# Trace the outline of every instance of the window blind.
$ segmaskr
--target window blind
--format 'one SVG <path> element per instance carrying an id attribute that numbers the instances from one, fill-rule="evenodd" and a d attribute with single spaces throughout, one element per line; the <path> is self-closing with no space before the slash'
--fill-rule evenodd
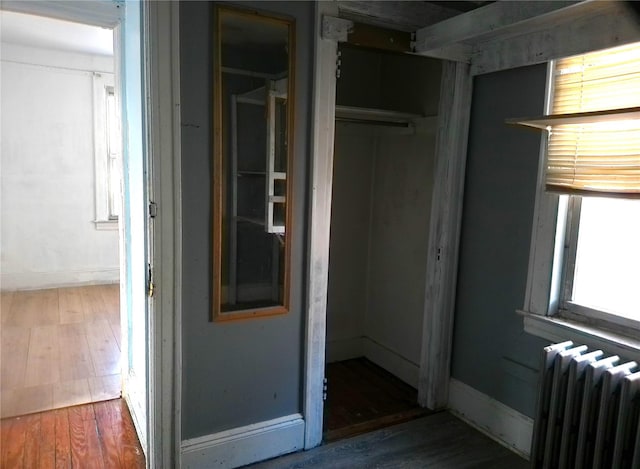
<path id="1" fill-rule="evenodd" d="M 565 193 L 577 193 L 640 198 L 640 118 L 630 119 L 624 120 L 609 120 L 605 122 L 575 123 L 550 126 L 550 133 L 548 142 L 546 182 L 547 190 Z M 552 115 L 562 115 L 640 107 L 640 42 L 606 50 L 558 60 L 555 64 Z"/>

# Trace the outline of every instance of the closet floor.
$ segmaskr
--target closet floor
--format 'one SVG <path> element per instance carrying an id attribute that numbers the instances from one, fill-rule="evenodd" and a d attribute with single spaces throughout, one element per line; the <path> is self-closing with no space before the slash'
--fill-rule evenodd
<path id="1" fill-rule="evenodd" d="M 324 408 L 324 440 L 328 442 L 372 431 L 429 414 L 428 410 L 419 407 L 417 403 L 417 390 L 408 385 L 388 372 L 365 358 L 358 358 L 339 362 L 329 363 L 326 367 L 326 373 L 328 390 Z"/>

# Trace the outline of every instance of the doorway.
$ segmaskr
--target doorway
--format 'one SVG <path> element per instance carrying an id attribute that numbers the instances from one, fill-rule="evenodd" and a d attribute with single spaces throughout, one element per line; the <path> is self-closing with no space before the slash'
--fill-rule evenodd
<path id="1" fill-rule="evenodd" d="M 114 75 L 113 30 L 49 18 L 8 11 L 2 11 L 2 112 L 3 116 L 2 181 L 2 254 L 3 260 L 2 287 L 2 356 L 13 358 L 2 363 L 2 417 L 6 417 L 120 397 L 120 297 L 119 221 L 121 206 L 119 117 Z"/>
<path id="2" fill-rule="evenodd" d="M 6 7 L 14 11 L 2 11 L 3 31 L 3 169 L 14 164 L 14 170 L 2 173 L 14 178 L 15 185 L 3 185 L 3 308 L 2 313 L 3 356 L 26 357 L 21 360 L 3 360 L 3 384 L 22 387 L 22 391 L 3 392 L 3 402 L 15 396 L 17 404 L 12 412 L 23 413 L 123 396 L 129 404 L 142 444 L 146 451 L 148 393 L 147 380 L 148 349 L 146 284 L 147 278 L 147 240 L 145 160 L 142 87 L 141 7 L 137 2 L 127 4 L 126 12 L 117 5 L 79 4 L 73 8 L 33 2 L 7 3 Z M 45 261 L 47 268 L 32 265 L 20 272 L 20 261 Z M 6 243 L 8 230 L 15 228 L 8 240 L 23 242 L 17 246 Z M 12 326 L 22 326 L 26 332 L 12 336 Z M 98 37 L 108 46 L 94 50 Z M 25 166 L 27 152 L 36 163 Z M 110 250 L 99 244 L 89 242 L 99 238 Z M 86 264 L 68 266 L 68 259 Z M 14 21 L 23 27 L 4 27 Z M 60 37 L 51 33 L 57 30 L 64 32 Z M 118 111 L 127 116 L 120 121 Z M 18 366 L 5 369 L 7 363 Z M 78 215 L 76 205 L 84 210 Z M 21 191 L 9 192 L 17 186 Z"/>
<path id="3" fill-rule="evenodd" d="M 434 179 L 435 144 L 441 64 L 437 60 L 340 45 L 341 68 L 336 88 L 336 111 L 327 315 L 326 358 L 327 395 L 324 424 L 325 441 L 375 429 L 422 415 L 425 411 L 417 405 L 417 391 L 420 368 L 430 214 Z"/>

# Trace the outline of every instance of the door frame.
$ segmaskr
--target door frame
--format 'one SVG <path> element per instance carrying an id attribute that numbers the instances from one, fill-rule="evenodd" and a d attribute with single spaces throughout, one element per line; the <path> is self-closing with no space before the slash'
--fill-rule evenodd
<path id="1" fill-rule="evenodd" d="M 151 196 L 158 206 L 158 214 L 154 221 L 152 259 L 154 267 L 155 292 L 148 322 L 148 392 L 146 461 L 148 468 L 179 467 L 180 416 L 179 412 L 180 376 L 174 374 L 174 369 L 180 370 L 180 335 L 174 332 L 179 331 L 181 279 L 179 266 L 181 250 L 180 209 L 179 63 L 178 20 L 177 14 L 179 7 L 176 2 L 141 2 L 143 23 L 141 33 L 144 42 L 142 52 L 143 79 L 147 90 L 148 101 L 143 108 L 144 119 L 147 123 L 145 137 L 149 145 L 146 157 L 153 169 L 150 173 L 153 180 L 147 181 L 152 191 Z M 28 2 L 17 0 L 2 0 L 2 10 L 49 17 L 112 29 L 115 36 L 120 33 L 124 10 L 122 1 L 98 0 L 87 2 L 62 2 L 47 0 Z M 114 50 L 114 63 L 118 60 Z"/>
<path id="2" fill-rule="evenodd" d="M 429 233 L 418 400 L 420 405 L 432 409 L 447 408 L 448 396 L 461 219 L 465 172 L 467 139 L 471 102 L 471 80 L 469 64 L 443 61 L 435 158 L 434 188 Z M 305 427 L 305 450 L 321 444 L 323 422 L 326 325 L 333 170 L 333 157 L 336 84 L 336 68 L 338 61 L 338 42 L 346 41 L 353 22 L 339 18 L 337 6 L 331 2 L 317 2 L 316 7 L 316 40 L 314 52 L 313 137 L 311 153 L 310 200 L 308 263 L 304 409 Z"/>

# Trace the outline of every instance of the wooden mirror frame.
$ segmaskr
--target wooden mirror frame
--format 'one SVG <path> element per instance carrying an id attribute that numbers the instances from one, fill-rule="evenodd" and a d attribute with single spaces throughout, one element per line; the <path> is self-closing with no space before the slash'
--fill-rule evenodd
<path id="1" fill-rule="evenodd" d="M 213 240 L 212 261 L 212 307 L 211 320 L 216 321 L 228 321 L 285 314 L 290 310 L 290 290 L 292 235 L 293 193 L 295 97 L 295 19 L 224 5 L 217 5 L 214 10 L 214 30 L 213 111 L 214 132 L 213 136 L 212 221 Z M 222 19 L 223 15 L 232 15 L 267 23 L 277 23 L 287 27 L 288 35 L 288 61 L 286 117 L 286 138 L 287 150 L 285 196 L 285 241 L 283 267 L 284 271 L 283 282 L 282 304 L 278 305 L 222 312 L 223 221 L 225 193 L 225 148 L 230 142 L 224 142 L 223 108 L 222 53 Z"/>

